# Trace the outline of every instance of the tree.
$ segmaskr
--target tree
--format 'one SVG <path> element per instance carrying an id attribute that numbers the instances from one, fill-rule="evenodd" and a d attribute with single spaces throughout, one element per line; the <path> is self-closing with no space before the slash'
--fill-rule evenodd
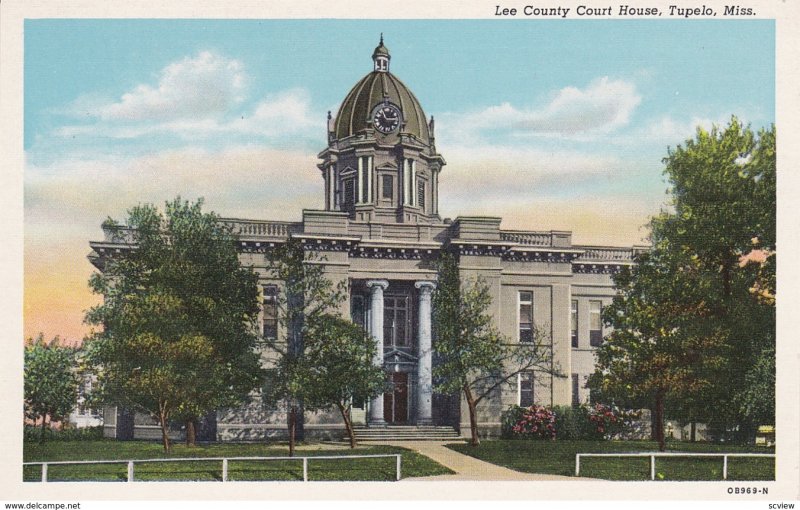
<path id="1" fill-rule="evenodd" d="M 268 370 L 262 389 L 262 395 L 265 403 L 270 406 L 285 405 L 287 410 L 290 455 L 294 454 L 295 442 L 298 426 L 302 427 L 303 405 L 306 400 L 312 402 L 315 383 L 312 372 L 314 367 L 306 352 L 306 342 L 317 343 L 315 336 L 324 332 L 313 326 L 320 323 L 322 317 L 337 312 L 346 296 L 346 282 L 335 285 L 325 276 L 323 267 L 313 255 L 307 255 L 300 240 L 291 237 L 287 242 L 275 248 L 269 255 L 271 277 L 282 283 L 283 287 L 276 300 L 279 328 L 286 336 L 279 335 L 271 339 L 265 339 L 267 347 L 274 357 L 273 367 Z"/>
<path id="2" fill-rule="evenodd" d="M 667 392 L 656 400 L 656 435 L 663 441 L 663 404 L 683 419 L 705 421 L 718 431 L 737 430 L 743 438 L 761 421 L 774 421 L 775 269 L 775 127 L 755 133 L 734 117 L 726 128 L 698 129 L 696 136 L 669 152 L 663 163 L 670 183 L 673 211 L 665 211 L 650 221 L 651 250 L 632 271 L 619 274 L 614 280 L 620 293 L 604 318 L 616 330 L 598 352 L 599 364 L 591 384 L 618 397 L 625 386 L 634 394 Z M 642 374 L 642 368 L 658 363 L 658 374 Z"/>
<path id="3" fill-rule="evenodd" d="M 35 340 L 30 338 L 26 341 L 24 355 L 24 392 L 25 414 L 27 418 L 34 421 L 41 419 L 41 432 L 40 441 L 44 441 L 48 417 L 50 422 L 66 419 L 70 412 L 75 408 L 77 400 L 78 379 L 76 367 L 76 349 L 62 344 L 58 336 L 47 342 L 41 333 Z"/>
<path id="4" fill-rule="evenodd" d="M 89 341 L 89 357 L 98 375 L 99 397 L 106 403 L 150 414 L 159 422 L 165 451 L 170 451 L 169 420 L 182 420 L 186 423 L 187 443 L 194 444 L 196 420 L 202 415 L 217 409 L 241 404 L 260 383 L 263 375 L 259 356 L 256 352 L 258 303 L 257 275 L 240 265 L 233 235 L 215 214 L 202 212 L 202 199 L 194 204 L 177 199 L 167 203 L 163 214 L 150 204 L 130 209 L 126 228 L 109 219 L 104 226 L 122 241 L 129 235 L 130 249 L 106 261 L 102 274 L 94 274 L 90 281 L 91 290 L 104 296 L 104 303 L 87 311 L 86 322 L 101 327 Z"/>
<path id="5" fill-rule="evenodd" d="M 535 330 L 531 342 L 512 344 L 497 331 L 487 311 L 492 302 L 488 287 L 482 280 L 461 281 L 456 260 L 452 255 L 444 252 L 438 263 L 438 283 L 433 298 L 433 324 L 435 332 L 435 351 L 437 356 L 433 371 L 435 391 L 446 394 L 463 392 L 469 410 L 472 446 L 477 446 L 480 442 L 477 429 L 477 407 L 480 402 L 524 371 L 532 370 L 544 373 L 555 373 L 550 352 L 541 333 Z"/>
<path id="6" fill-rule="evenodd" d="M 666 261 L 658 258 L 659 252 L 640 254 L 635 266 L 615 275 L 614 282 L 618 292 L 610 306 L 606 307 L 603 317 L 606 324 L 614 328 L 596 352 L 597 362 L 595 373 L 590 376 L 589 385 L 597 392 L 598 398 L 628 407 L 651 407 L 654 411 L 654 436 L 661 450 L 665 449 L 664 426 L 665 408 L 670 399 L 684 403 L 689 410 L 692 403 L 701 401 L 704 392 L 712 386 L 712 374 L 717 372 L 723 361 L 718 353 L 722 343 L 721 332 L 706 320 L 711 312 L 698 297 L 687 292 L 699 293 L 697 287 L 685 286 L 685 281 L 670 277 L 678 271 Z"/>
<path id="7" fill-rule="evenodd" d="M 351 448 L 355 448 L 356 442 L 350 412 L 353 401 L 366 401 L 383 394 L 386 384 L 386 375 L 382 367 L 375 365 L 373 361 L 377 349 L 374 339 L 361 327 L 350 321 L 334 315 L 323 314 L 314 318 L 308 329 L 305 345 L 305 357 L 310 368 L 308 382 L 309 386 L 304 403 L 306 409 L 325 410 L 336 407 L 344 421 Z"/>

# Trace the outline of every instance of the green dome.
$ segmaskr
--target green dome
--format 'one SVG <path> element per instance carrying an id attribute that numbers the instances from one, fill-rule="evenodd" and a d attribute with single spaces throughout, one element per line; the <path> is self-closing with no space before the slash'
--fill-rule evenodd
<path id="1" fill-rule="evenodd" d="M 342 139 L 372 127 L 372 120 L 371 116 L 376 106 L 387 101 L 398 107 L 402 114 L 402 121 L 405 125 L 404 132 L 412 134 L 425 143 L 429 143 L 429 134 L 427 120 L 420 103 L 409 89 L 397 78 L 389 72 L 373 71 L 360 80 L 347 95 L 340 108 L 335 120 L 334 134 L 337 139 Z M 387 136 L 396 135 L 399 130 Z M 381 49 L 382 43 L 376 50 Z"/>

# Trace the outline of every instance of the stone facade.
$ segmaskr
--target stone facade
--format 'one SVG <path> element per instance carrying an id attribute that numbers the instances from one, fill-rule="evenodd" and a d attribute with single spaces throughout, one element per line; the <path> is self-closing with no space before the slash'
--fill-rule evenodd
<path id="1" fill-rule="evenodd" d="M 231 219 L 224 220 L 239 236 L 240 260 L 259 273 L 265 297 L 264 332 L 270 332 L 274 323 L 268 309 L 270 295 L 280 291 L 280 282 L 269 280 L 268 251 L 292 237 L 302 240 L 309 254 L 324 254 L 325 275 L 334 283 L 347 282 L 350 299 L 342 306 L 342 314 L 365 327 L 380 347 L 374 363 L 384 366 L 395 390 L 371 401 L 354 403 L 354 423 L 380 427 L 387 424 L 446 425 L 469 430 L 468 409 L 458 396 L 433 393 L 431 374 L 435 345 L 431 322 L 431 294 L 436 284 L 435 260 L 443 250 L 456 254 L 462 279 L 481 278 L 490 288 L 492 303 L 490 312 L 498 329 L 513 342 L 524 341 L 532 325 L 544 333 L 551 345 L 552 363 L 566 378 L 544 373 L 523 374 L 479 406 L 480 431 L 488 436 L 499 432 L 501 412 L 513 404 L 565 405 L 589 401 L 585 381 L 594 368 L 594 347 L 603 339 L 599 313 L 614 295 L 611 275 L 632 262 L 638 248 L 573 245 L 571 232 L 502 230 L 501 218 L 464 216 L 442 220 L 438 210 L 438 177 L 446 162 L 436 149 L 433 118 L 428 120 L 415 96 L 389 71 L 390 55 L 382 41 L 373 54 L 374 70 L 357 83 L 347 96 L 335 118 L 329 114 L 327 147 L 319 154 L 324 203 L 324 210 L 303 210 L 301 222 Z M 285 436 L 286 413 L 263 408 L 255 395 L 252 403 L 239 409 L 221 410 L 216 414 L 216 437 L 221 440 L 251 440 Z M 332 413 L 305 414 L 305 436 L 337 438 L 345 432 L 339 418 Z M 106 233 L 106 240 L 91 243 L 95 265 L 126 245 L 125 235 Z M 116 416 L 106 422 L 107 435 L 118 438 Z M 149 425 L 133 423 L 133 436 L 146 437 Z"/>

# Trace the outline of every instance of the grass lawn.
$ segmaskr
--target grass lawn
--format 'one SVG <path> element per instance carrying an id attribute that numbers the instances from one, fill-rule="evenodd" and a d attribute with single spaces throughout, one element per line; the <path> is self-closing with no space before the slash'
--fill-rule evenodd
<path id="1" fill-rule="evenodd" d="M 288 446 L 284 444 L 238 443 L 212 443 L 189 448 L 182 444 L 174 444 L 169 458 L 165 455 L 159 442 L 99 440 L 95 441 L 55 441 L 42 444 L 26 442 L 24 446 L 24 462 L 83 460 L 123 460 L 210 457 L 288 456 Z M 396 458 L 379 458 L 375 459 L 308 460 L 309 481 L 395 481 Z M 402 477 L 421 477 L 453 473 L 449 469 L 424 456 L 406 449 L 387 446 L 359 446 L 354 450 L 344 447 L 308 444 L 299 444 L 295 456 L 391 454 L 402 453 Z M 221 461 L 188 462 L 135 464 L 135 481 L 221 481 Z M 292 461 L 229 461 L 228 481 L 303 481 L 302 460 Z M 127 476 L 127 464 L 48 466 L 48 481 L 125 481 Z M 41 466 L 24 466 L 22 478 L 26 481 L 41 481 Z"/>
<path id="2" fill-rule="evenodd" d="M 478 447 L 472 447 L 467 444 L 451 444 L 449 448 L 485 461 L 523 472 L 575 476 L 575 453 L 658 452 L 657 443 L 646 441 L 563 441 L 507 440 L 484 440 Z M 722 480 L 723 458 L 695 458 L 656 458 L 656 480 L 704 481 L 709 480 Z M 650 457 L 636 458 L 589 458 L 581 457 L 581 476 L 611 480 L 650 480 Z M 775 480 L 775 463 L 773 458 L 728 458 L 728 480 Z M 774 448 L 763 448 L 697 443 L 667 442 L 667 452 L 774 453 Z"/>

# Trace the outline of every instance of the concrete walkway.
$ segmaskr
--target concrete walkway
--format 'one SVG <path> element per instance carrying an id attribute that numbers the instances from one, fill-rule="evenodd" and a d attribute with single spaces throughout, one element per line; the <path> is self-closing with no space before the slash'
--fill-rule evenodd
<path id="1" fill-rule="evenodd" d="M 509 481 L 513 480 L 524 481 L 567 481 L 594 480 L 589 478 L 519 472 L 474 458 L 457 452 L 444 445 L 453 443 L 453 441 L 440 442 L 436 441 L 388 441 L 379 443 L 372 442 L 368 444 L 382 444 L 411 449 L 453 470 L 456 474 L 421 477 L 402 478 L 406 481 L 459 481 L 463 480 L 482 481 Z"/>

